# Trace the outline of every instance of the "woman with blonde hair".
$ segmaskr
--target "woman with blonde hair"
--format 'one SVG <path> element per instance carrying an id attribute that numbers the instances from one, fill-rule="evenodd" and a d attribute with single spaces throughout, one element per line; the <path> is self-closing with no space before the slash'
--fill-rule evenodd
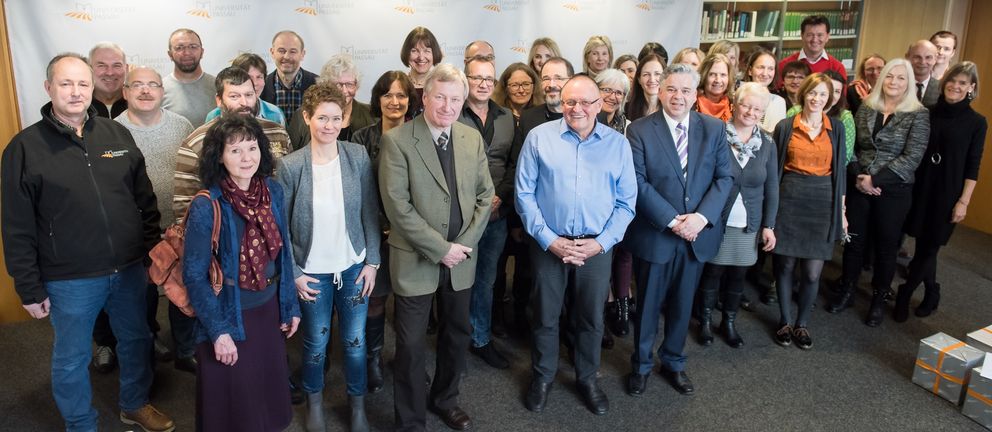
<path id="1" fill-rule="evenodd" d="M 698 71 L 699 66 L 706 55 L 703 51 L 697 48 L 688 47 L 690 48 L 684 48 L 676 53 L 671 63 L 679 63 L 688 64 Z"/>
<path id="2" fill-rule="evenodd" d="M 555 57 L 561 57 L 561 51 L 557 44 L 553 39 L 547 37 L 543 37 L 534 40 L 531 46 L 528 56 L 528 64 L 539 76 L 541 73 L 541 69 L 548 60 Z"/>
<path id="3" fill-rule="evenodd" d="M 583 49 L 583 72 L 587 73 L 590 77 L 595 78 L 602 71 L 610 67 L 613 61 L 613 48 L 610 39 L 604 35 L 596 35 L 590 37 Z"/>
<path id="4" fill-rule="evenodd" d="M 855 190 L 848 195 L 847 206 L 851 241 L 846 244 L 844 250 L 841 294 L 830 307 L 830 312 L 840 312 L 851 305 L 856 285 L 863 267 L 864 252 L 870 241 L 873 252 L 872 300 L 865 324 L 875 328 L 883 321 L 884 297 L 889 290 L 896 268 L 896 260 L 903 224 L 910 209 L 916 172 L 930 137 L 930 119 L 928 111 L 915 97 L 916 83 L 912 66 L 907 59 L 898 58 L 889 61 L 881 72 L 881 84 L 876 86 L 865 100 L 855 117 L 857 136 L 853 160 L 848 169 L 856 179 Z"/>

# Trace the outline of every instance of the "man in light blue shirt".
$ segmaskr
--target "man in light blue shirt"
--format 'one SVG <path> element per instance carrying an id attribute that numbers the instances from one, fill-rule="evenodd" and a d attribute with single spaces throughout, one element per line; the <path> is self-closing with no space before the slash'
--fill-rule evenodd
<path id="1" fill-rule="evenodd" d="M 605 414 L 608 409 L 608 400 L 595 381 L 600 359 L 604 304 L 608 295 L 612 247 L 622 239 L 627 226 L 633 220 L 637 191 L 631 148 L 626 138 L 595 119 L 602 107 L 598 86 L 587 75 L 576 75 L 565 84 L 562 90 L 564 118 L 534 127 L 525 140 L 518 161 L 516 179 L 516 207 L 526 230 L 535 240 L 530 247 L 535 277 L 532 298 L 534 342 L 532 357 L 533 380 L 525 400 L 526 408 L 536 412 L 542 411 L 557 370 L 559 321 L 567 288 L 571 291 L 567 297 L 570 323 L 575 335 L 575 366 L 578 392 L 589 409 L 596 414 Z"/>

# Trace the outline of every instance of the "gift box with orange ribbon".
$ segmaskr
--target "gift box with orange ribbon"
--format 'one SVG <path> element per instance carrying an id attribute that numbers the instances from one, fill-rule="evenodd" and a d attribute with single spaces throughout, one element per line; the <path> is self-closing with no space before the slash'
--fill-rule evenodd
<path id="1" fill-rule="evenodd" d="M 962 414 L 970 418 L 990 430 L 992 430 L 992 380 L 981 376 L 982 367 L 978 367 L 971 370 L 971 375 L 962 410 Z"/>
<path id="2" fill-rule="evenodd" d="M 978 365 L 984 357 L 984 352 L 969 346 L 964 342 L 943 333 L 939 333 L 921 340 L 912 379 L 914 383 L 955 404 L 961 404 L 970 374 L 971 369 Z"/>
<path id="3" fill-rule="evenodd" d="M 985 352 L 992 353 L 992 325 L 989 326 L 967 334 L 967 343 L 971 346 Z"/>

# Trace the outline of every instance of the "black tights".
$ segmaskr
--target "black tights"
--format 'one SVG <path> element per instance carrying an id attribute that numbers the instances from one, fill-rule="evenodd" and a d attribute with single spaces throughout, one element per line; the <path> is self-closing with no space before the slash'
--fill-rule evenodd
<path id="1" fill-rule="evenodd" d="M 702 274 L 700 285 L 702 290 L 723 293 L 724 312 L 737 312 L 740 302 L 740 297 L 743 292 L 745 275 L 750 267 L 720 265 L 707 263 Z M 704 305 L 704 307 L 713 308 L 715 305 Z M 721 282 L 723 282 L 722 287 L 721 291 Z"/>
<path id="2" fill-rule="evenodd" d="M 907 287 L 912 290 L 918 287 L 921 282 L 928 288 L 933 288 L 936 284 L 936 275 L 937 255 L 942 245 L 919 238 L 916 240 L 914 256 L 909 266 L 906 284 Z"/>
<path id="3" fill-rule="evenodd" d="M 795 327 L 806 327 L 818 292 L 820 275 L 824 264 L 823 260 L 804 259 L 779 255 L 775 254 L 773 258 L 773 265 L 779 299 L 780 315 L 780 327 L 789 324 L 789 319 L 792 315 L 792 299 L 794 280 L 794 272 L 798 261 L 800 270 L 798 293 L 798 309 L 795 323 Z"/>

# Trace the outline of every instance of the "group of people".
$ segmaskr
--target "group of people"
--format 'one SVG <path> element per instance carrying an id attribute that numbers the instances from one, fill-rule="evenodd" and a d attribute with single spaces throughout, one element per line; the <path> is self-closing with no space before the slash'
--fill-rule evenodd
<path id="1" fill-rule="evenodd" d="M 770 254 L 774 279 L 760 300 L 778 304 L 781 316 L 774 342 L 811 349 L 810 319 L 823 265 L 843 241 L 843 274 L 830 313 L 850 307 L 864 263 L 871 261 L 873 296 L 865 324 L 881 324 L 903 232 L 917 239 L 907 279 L 895 296 L 892 319 L 905 322 L 915 288 L 926 286 L 915 315 L 925 317 L 937 309 L 936 255 L 967 212 L 981 159 L 987 121 L 969 106 L 977 94 L 978 74 L 973 62 L 952 63 L 957 38 L 947 31 L 911 44 L 904 58 L 864 57 L 851 84 L 843 65 L 825 51 L 831 28 L 826 17 L 809 16 L 802 23 L 803 50 L 782 60 L 761 47 L 744 54 L 735 42 L 719 41 L 708 52 L 685 47 L 670 60 L 662 44 L 647 43 L 638 55 L 615 56 L 610 38 L 597 34 L 586 43 L 579 74 L 550 37 L 535 40 L 526 63 L 513 63 L 497 76 L 494 46 L 480 39 L 466 46 L 463 66 L 443 62 L 442 48 L 430 30 L 417 26 L 404 40 L 400 58 L 409 71 L 387 71 L 374 81 L 369 105 L 354 99 L 363 76 L 349 55 L 333 55 L 317 74 L 300 67 L 306 52 L 302 36 L 285 30 L 272 37 L 273 73 L 259 55 L 244 52 L 214 76 L 202 71 L 203 42 L 193 29 L 178 29 L 168 37 L 174 72 L 164 77 L 146 66 L 127 66 L 123 49 L 110 42 L 97 44 L 87 56 L 60 53 L 48 64 L 45 88 L 52 101 L 41 108 L 42 120 L 14 136 L 2 158 L 3 245 L 6 263 L 25 308 L 35 319 L 50 316 L 55 338 L 52 361 L 53 395 L 68 430 L 96 430 L 87 368 L 95 341 L 94 367 L 105 372 L 120 365 L 120 419 L 148 431 L 172 431 L 176 424 L 148 402 L 154 358 L 173 358 L 177 369 L 195 373 L 197 430 L 280 431 L 292 422 L 291 395 L 302 392 L 308 431 L 325 431 L 324 391 L 333 316 L 337 316 L 351 430 L 369 430 L 364 396 L 384 388 L 383 357 L 387 299 L 394 297 L 393 398 L 396 430 L 424 430 L 429 410 L 455 431 L 471 428 L 472 419 L 458 404 L 467 352 L 498 369 L 510 367 L 494 338 L 511 328 L 532 340 L 532 377 L 523 402 L 528 411 L 543 412 L 557 374 L 561 345 L 574 365 L 577 395 L 593 414 L 608 413 L 609 401 L 597 382 L 601 351 L 632 331 L 635 343 L 625 384 L 628 395 L 643 396 L 658 357 L 660 376 L 682 395 L 696 391 L 686 371 L 685 346 L 693 316 L 699 322 L 697 342 L 712 345 L 717 333 L 734 349 L 745 345 L 736 325 L 739 309 L 749 307 L 744 280 L 761 273 Z M 168 305 L 173 349 L 157 336 L 158 287 L 146 278 L 147 253 L 173 223 L 185 224 L 182 276 L 195 316 Z M 303 333 L 302 365 L 289 365 L 285 339 Z M 438 334 L 433 374 L 427 372 L 428 335 Z M 212 265 L 224 275 L 219 291 L 210 283 Z M 506 281 L 508 257 L 514 257 L 513 281 Z"/>

